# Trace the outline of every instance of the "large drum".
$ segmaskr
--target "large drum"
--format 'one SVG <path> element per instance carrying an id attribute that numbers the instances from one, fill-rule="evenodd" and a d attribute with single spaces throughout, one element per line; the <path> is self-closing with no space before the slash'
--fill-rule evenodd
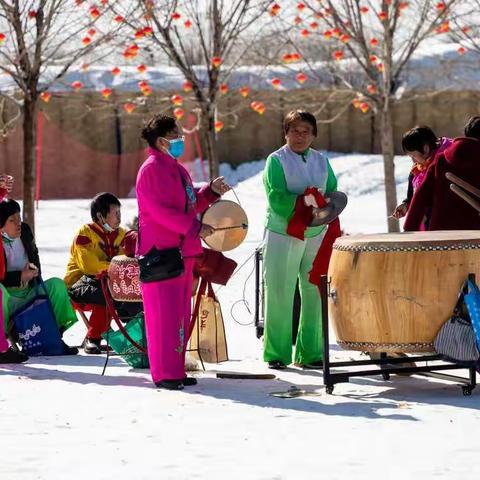
<path id="1" fill-rule="evenodd" d="M 480 277 L 480 231 L 438 231 L 432 232 L 346 236 L 335 241 L 328 274 L 331 280 L 329 303 L 329 315 L 334 327 L 338 344 L 344 349 L 374 352 L 434 352 L 433 341 L 440 328 L 452 313 L 460 288 L 470 272 Z"/>
<path id="2" fill-rule="evenodd" d="M 136 259 L 125 255 L 120 255 L 112 258 L 108 271 L 108 286 L 113 299 L 120 302 L 141 302 L 142 300 L 139 278 L 139 267 Z"/>

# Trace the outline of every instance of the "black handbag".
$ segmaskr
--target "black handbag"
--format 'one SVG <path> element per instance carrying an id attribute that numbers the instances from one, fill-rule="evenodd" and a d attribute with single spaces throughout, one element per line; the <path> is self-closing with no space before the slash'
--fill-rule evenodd
<path id="1" fill-rule="evenodd" d="M 154 245 L 149 252 L 145 255 L 138 257 L 138 261 L 140 273 L 139 277 L 141 282 L 146 283 L 161 281 L 177 277 L 184 273 L 184 264 L 181 252 L 179 247 L 158 250 Z"/>

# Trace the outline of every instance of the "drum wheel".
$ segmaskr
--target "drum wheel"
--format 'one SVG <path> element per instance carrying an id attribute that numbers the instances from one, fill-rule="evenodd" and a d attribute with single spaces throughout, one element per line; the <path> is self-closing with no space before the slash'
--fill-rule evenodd
<path id="1" fill-rule="evenodd" d="M 331 394 L 333 394 L 334 389 L 334 385 L 332 384 L 328 384 L 330 385 L 326 385 L 325 390 L 326 388 L 326 393 L 330 395 Z"/>
<path id="2" fill-rule="evenodd" d="M 462 392 L 464 396 L 471 396 L 473 391 L 474 387 L 468 385 L 466 386 L 462 386 Z"/>

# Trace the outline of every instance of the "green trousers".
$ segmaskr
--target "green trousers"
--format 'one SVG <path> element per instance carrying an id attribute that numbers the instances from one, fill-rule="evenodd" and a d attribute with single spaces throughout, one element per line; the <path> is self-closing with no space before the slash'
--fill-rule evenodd
<path id="1" fill-rule="evenodd" d="M 314 260 L 324 237 L 324 233 L 302 241 L 287 235 L 283 235 L 267 230 L 263 255 L 263 259 L 265 295 L 264 361 L 280 361 L 286 365 L 292 363 L 292 317 L 295 289 L 298 278 L 301 298 L 301 312 L 295 352 L 295 363 L 306 364 L 322 360 L 323 356 L 323 351 L 321 327 L 321 300 L 318 287 L 309 282 L 308 277 Z"/>
<path id="2" fill-rule="evenodd" d="M 66 286 L 62 279 L 56 278 L 52 278 L 45 281 L 45 285 L 51 302 L 55 318 L 61 334 L 70 327 L 77 321 L 77 317 L 71 303 Z M 0 284 L 2 292 L 2 307 L 6 332 L 10 315 L 14 313 L 36 295 L 36 289 L 31 287 L 21 288 L 7 288 Z M 40 288 L 40 292 L 44 294 L 43 289 Z"/>

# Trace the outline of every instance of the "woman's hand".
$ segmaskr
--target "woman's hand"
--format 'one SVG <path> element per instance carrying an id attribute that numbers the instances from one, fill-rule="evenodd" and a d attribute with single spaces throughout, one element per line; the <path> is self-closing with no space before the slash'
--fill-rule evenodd
<path id="1" fill-rule="evenodd" d="M 404 201 L 403 203 L 396 207 L 396 208 L 392 214 L 392 217 L 398 219 L 403 218 L 406 214 L 408 210 L 408 207 L 406 203 Z"/>
<path id="2" fill-rule="evenodd" d="M 10 193 L 13 187 L 14 178 L 13 177 L 6 174 L 0 174 L 0 188 L 3 189 L 7 190 L 8 193 Z"/>
<path id="3" fill-rule="evenodd" d="M 211 235 L 215 232 L 215 229 L 211 226 L 207 224 L 202 224 L 199 235 L 203 239 Z"/>
<path id="4" fill-rule="evenodd" d="M 39 274 L 38 268 L 34 265 L 30 263 L 27 263 L 24 268 L 21 275 L 21 280 L 22 284 L 28 284 L 32 279 L 37 277 Z"/>
<path id="5" fill-rule="evenodd" d="M 221 196 L 230 190 L 231 190 L 231 187 L 224 181 L 224 177 L 219 177 L 215 179 L 210 183 L 210 188 L 217 194 Z"/>

